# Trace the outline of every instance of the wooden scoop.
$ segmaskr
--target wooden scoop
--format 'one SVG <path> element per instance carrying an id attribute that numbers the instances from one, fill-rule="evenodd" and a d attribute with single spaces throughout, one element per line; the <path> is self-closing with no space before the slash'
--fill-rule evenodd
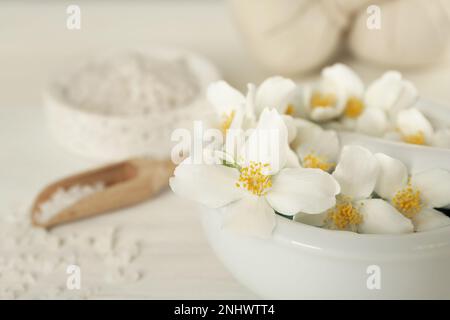
<path id="1" fill-rule="evenodd" d="M 173 172 L 175 165 L 169 160 L 159 160 L 141 158 L 137 159 L 133 159 L 99 168 L 74 175 L 56 182 L 45 188 L 37 197 L 32 207 L 31 214 L 31 218 L 33 225 L 46 228 L 50 228 L 60 224 L 66 223 L 85 218 L 94 216 L 102 213 L 136 204 L 152 197 L 168 186 L 168 181 Z M 100 182 L 104 184 L 104 189 L 84 197 L 77 202 L 65 208 L 46 221 L 39 220 L 40 209 L 40 205 L 49 200 L 56 191 L 60 189 L 66 190 L 75 185 L 93 185 Z"/>

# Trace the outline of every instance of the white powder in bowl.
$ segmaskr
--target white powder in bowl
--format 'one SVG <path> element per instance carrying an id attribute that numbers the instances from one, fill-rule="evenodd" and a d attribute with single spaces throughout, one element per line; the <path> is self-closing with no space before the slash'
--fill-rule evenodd
<path id="1" fill-rule="evenodd" d="M 47 126 L 56 140 L 67 150 L 83 156 L 98 160 L 114 162 L 133 157 L 148 156 L 158 159 L 169 159 L 174 144 L 170 137 L 175 129 L 192 127 L 193 121 L 209 118 L 213 113 L 205 97 L 205 90 L 210 83 L 220 79 L 220 74 L 214 65 L 202 56 L 184 50 L 169 48 L 149 48 L 144 51 L 114 52 L 95 57 L 79 65 L 71 72 L 67 72 L 58 79 L 52 82 L 43 94 Z"/>
<path id="2" fill-rule="evenodd" d="M 185 57 L 181 56 L 173 59 L 165 59 L 139 53 L 132 52 L 106 57 L 93 59 L 87 62 L 71 74 L 61 80 L 61 90 L 64 97 L 70 104 L 75 105 L 80 109 L 103 114 L 116 115 L 127 115 L 146 114 L 168 110 L 184 106 L 196 99 L 200 93 L 200 86 Z"/>
<path id="3" fill-rule="evenodd" d="M 38 220 L 43 223 L 47 222 L 60 212 L 66 208 L 74 204 L 84 198 L 97 192 L 104 190 L 105 186 L 103 182 L 98 182 L 92 185 L 74 185 L 67 189 L 60 188 L 55 192 L 52 195 L 48 200 L 39 205 L 39 212 L 37 216 Z"/>

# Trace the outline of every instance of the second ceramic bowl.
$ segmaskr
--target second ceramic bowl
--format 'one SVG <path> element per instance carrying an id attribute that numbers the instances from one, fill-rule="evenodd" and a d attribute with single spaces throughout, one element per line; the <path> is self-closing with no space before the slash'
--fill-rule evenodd
<path id="1" fill-rule="evenodd" d="M 420 233 L 393 235 L 373 235 L 323 229 L 305 225 L 277 215 L 277 226 L 270 239 L 261 239 L 237 235 L 222 229 L 223 213 L 219 210 L 208 210 L 203 217 L 204 227 L 211 245 L 218 256 L 238 280 L 263 298 L 276 299 L 450 299 L 450 226 Z M 339 133 L 341 146 L 354 144 L 363 146 L 374 152 L 382 152 L 404 161 L 413 173 L 433 168 L 439 168 L 450 170 L 450 150 L 412 145 L 373 138 L 353 133 Z"/>
<path id="2" fill-rule="evenodd" d="M 278 216 L 276 228 L 271 239 L 262 239 L 240 236 L 222 229 L 222 215 L 220 211 L 208 211 L 203 214 L 204 227 L 211 245 L 217 255 L 236 278 L 243 284 L 261 297 L 271 299 L 450 299 L 450 226 L 428 232 L 398 235 L 365 235 L 348 232 L 327 230 L 306 225 Z"/>

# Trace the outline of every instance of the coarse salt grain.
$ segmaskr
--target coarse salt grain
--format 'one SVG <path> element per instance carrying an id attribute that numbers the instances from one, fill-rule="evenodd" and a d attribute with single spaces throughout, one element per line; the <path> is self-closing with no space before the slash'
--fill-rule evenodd
<path id="1" fill-rule="evenodd" d="M 138 281 L 143 277 L 143 273 L 135 265 L 134 259 L 128 259 L 131 254 L 134 258 L 140 254 L 139 243 L 134 237 L 123 233 L 116 226 L 95 226 L 74 230 L 69 229 L 60 234 L 53 232 L 47 232 L 40 228 L 32 227 L 29 220 L 28 205 L 13 211 L 0 214 L 0 268 L 0 299 L 29 298 L 74 298 L 79 299 L 94 298 L 109 292 L 115 288 L 115 283 Z M 67 266 L 74 263 L 83 266 L 84 280 L 82 290 L 66 290 L 66 284 L 67 277 L 66 270 Z M 107 247 L 97 248 L 90 244 L 99 242 L 110 243 Z M 116 276 L 108 282 L 100 275 L 115 274 Z M 105 260 L 105 255 L 118 263 L 112 265 Z M 96 274 L 97 270 L 101 270 L 101 274 Z M 123 259 L 123 253 L 128 257 Z M 14 241 L 8 242 L 8 238 Z"/>
<path id="2" fill-rule="evenodd" d="M 98 182 L 91 185 L 75 185 L 67 189 L 60 188 L 46 201 L 39 206 L 39 211 L 37 217 L 40 222 L 46 222 L 50 220 L 61 211 L 88 196 L 101 191 L 105 189 L 105 186 L 103 182 Z"/>

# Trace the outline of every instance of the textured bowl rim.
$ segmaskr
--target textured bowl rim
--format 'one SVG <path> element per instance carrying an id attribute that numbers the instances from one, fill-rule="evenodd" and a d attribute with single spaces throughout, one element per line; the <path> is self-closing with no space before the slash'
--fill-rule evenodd
<path id="1" fill-rule="evenodd" d="M 251 241 L 255 243 L 264 244 L 268 241 L 286 247 L 321 255 L 334 256 L 340 258 L 371 259 L 381 260 L 388 259 L 422 258 L 450 255 L 450 226 L 434 229 L 429 231 L 404 234 L 362 234 L 346 231 L 330 230 L 308 225 L 288 219 L 276 214 L 276 226 L 270 238 L 265 239 L 233 233 L 222 228 L 223 214 L 222 210 L 203 209 L 203 216 L 204 228 L 218 228 L 224 236 L 237 239 L 239 241 Z"/>
<path id="2" fill-rule="evenodd" d="M 371 257 L 378 256 L 393 255 L 399 258 L 414 255 L 432 254 L 445 252 L 450 253 L 450 226 L 435 229 L 423 232 L 419 232 L 404 234 L 362 234 L 346 231 L 329 230 L 304 224 L 299 222 L 293 221 L 277 215 L 277 226 L 272 237 L 277 241 L 287 242 L 291 245 L 309 249 L 316 251 L 326 251 L 330 254 L 349 255 L 355 255 L 366 256 L 369 252 Z"/>

